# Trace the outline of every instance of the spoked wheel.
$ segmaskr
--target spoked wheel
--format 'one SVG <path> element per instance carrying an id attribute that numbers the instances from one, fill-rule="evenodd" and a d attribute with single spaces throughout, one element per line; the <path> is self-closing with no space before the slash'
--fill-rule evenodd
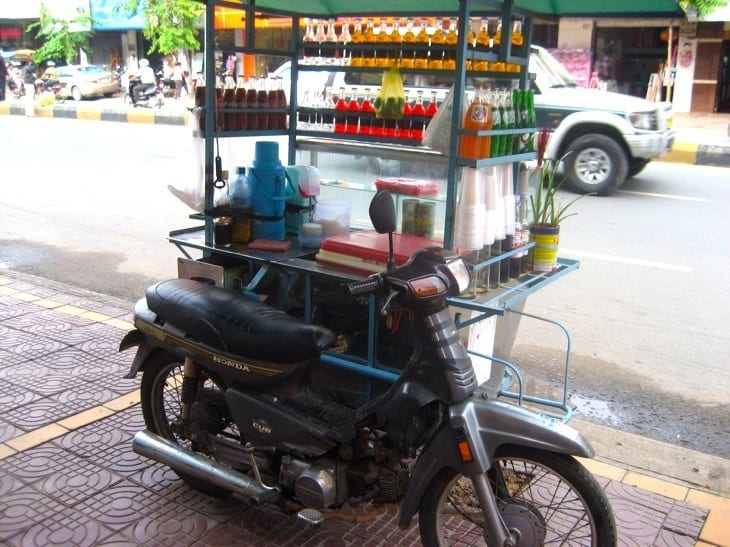
<path id="1" fill-rule="evenodd" d="M 195 402 L 192 407 L 189 423 L 184 423 L 181 418 L 184 360 L 168 353 L 159 352 L 152 355 L 145 365 L 141 383 L 141 405 L 146 426 L 148 430 L 174 442 L 191 451 L 202 453 L 206 453 L 205 447 L 198 442 L 189 441 L 188 431 L 203 431 L 210 435 L 216 435 L 240 442 L 240 435 L 236 426 L 231 419 L 223 398 L 223 391 L 217 383 L 203 372 L 197 382 Z M 220 497 L 226 496 L 229 492 L 200 479 L 175 471 L 181 478 L 192 487 L 209 495 Z"/>
<path id="2" fill-rule="evenodd" d="M 596 481 L 581 464 L 571 457 L 538 450 L 530 450 L 518 447 L 507 447 L 498 453 L 494 468 L 488 474 L 502 519 L 514 535 L 517 547 L 528 547 L 544 545 L 612 547 L 617 544 L 617 533 L 612 510 L 605 495 Z M 439 475 L 433 482 L 422 501 L 419 517 L 421 535 L 426 546 L 466 545 L 491 545 L 483 536 L 483 516 L 472 482 L 469 478 L 450 470 Z"/>

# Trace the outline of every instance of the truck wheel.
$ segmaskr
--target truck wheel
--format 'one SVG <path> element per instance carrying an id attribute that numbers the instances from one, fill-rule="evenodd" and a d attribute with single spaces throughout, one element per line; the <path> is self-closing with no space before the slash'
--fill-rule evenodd
<path id="1" fill-rule="evenodd" d="M 622 147 L 611 138 L 603 135 L 589 134 L 578 138 L 567 147 L 567 156 L 564 161 L 568 184 L 575 190 L 582 193 L 593 193 L 604 194 L 611 190 L 619 187 L 626 178 L 628 170 L 628 161 Z"/>
<path id="2" fill-rule="evenodd" d="M 627 179 L 635 176 L 641 172 L 646 166 L 649 162 L 649 160 L 641 158 L 643 159 L 633 159 L 630 163 L 627 175 Z"/>

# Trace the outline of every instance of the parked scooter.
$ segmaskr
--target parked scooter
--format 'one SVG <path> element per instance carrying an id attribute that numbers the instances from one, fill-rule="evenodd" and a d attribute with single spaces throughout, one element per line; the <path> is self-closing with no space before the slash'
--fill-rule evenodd
<path id="1" fill-rule="evenodd" d="M 400 503 L 399 527 L 408 529 L 416 512 L 424 545 L 483 544 L 490 546 L 536 546 L 554 542 L 566 545 L 615 546 L 618 538 L 612 509 L 599 484 L 573 456 L 592 457 L 593 450 L 581 434 L 562 422 L 491 397 L 479 387 L 467 352 L 461 342 L 445 300 L 469 287 L 470 273 L 461 258 L 435 246 L 416 252 L 406 264 L 345 286 L 345 296 L 355 308 L 376 300 L 383 316 L 398 317 L 400 327 L 388 329 L 403 348 L 409 348 L 398 380 L 367 403 L 352 407 L 334 390 L 315 386 L 313 379 L 328 372 L 320 361 L 321 352 L 335 344 L 335 334 L 326 327 L 308 324 L 255 298 L 194 280 L 176 279 L 155 284 L 135 306 L 135 329 L 124 337 L 119 350 L 139 346 L 127 379 L 141 373 L 141 404 L 147 430 L 136 433 L 133 444 L 134 451 L 171 467 L 189 486 L 218 497 L 231 493 L 256 503 L 271 502 L 313 524 L 338 513 L 344 505 Z M 396 222 L 392 196 L 381 190 L 371 201 L 371 219 L 378 233 L 394 232 Z"/>

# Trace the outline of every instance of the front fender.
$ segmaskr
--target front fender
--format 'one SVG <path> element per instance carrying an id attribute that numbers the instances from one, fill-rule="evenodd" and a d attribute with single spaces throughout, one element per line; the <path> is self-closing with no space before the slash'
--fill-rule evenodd
<path id="1" fill-rule="evenodd" d="M 625 142 L 625 136 L 633 134 L 634 130 L 628 121 L 623 117 L 615 113 L 596 111 L 577 111 L 564 114 L 558 125 L 551 134 L 545 153 L 545 158 L 556 160 L 561 159 L 561 154 L 569 134 L 581 126 L 594 128 L 589 132 L 603 134 L 609 136 L 620 135 Z M 585 128 L 580 132 L 585 134 Z"/>
<path id="2" fill-rule="evenodd" d="M 573 428 L 554 418 L 535 413 L 518 406 L 493 399 L 489 400 L 473 397 L 450 407 L 450 422 L 443 425 L 429 441 L 416 462 L 400 511 L 399 525 L 402 530 L 408 528 L 426 489 L 438 473 L 445 468 L 452 467 L 467 477 L 487 472 L 491 466 L 498 448 L 504 445 L 516 445 L 558 453 L 593 458 L 594 451 L 583 435 Z M 472 462 L 464 463 L 460 458 L 457 446 L 457 439 L 467 439 L 473 456 Z"/>

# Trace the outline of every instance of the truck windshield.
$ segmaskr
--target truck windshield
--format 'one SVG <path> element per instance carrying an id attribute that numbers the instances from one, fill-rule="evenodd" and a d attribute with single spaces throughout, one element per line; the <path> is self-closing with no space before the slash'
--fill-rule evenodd
<path id="1" fill-rule="evenodd" d="M 571 87 L 577 87 L 577 85 L 562 64 L 543 48 L 534 48 L 531 54 L 529 69 L 531 73 L 535 73 L 537 86 L 541 89 Z"/>

